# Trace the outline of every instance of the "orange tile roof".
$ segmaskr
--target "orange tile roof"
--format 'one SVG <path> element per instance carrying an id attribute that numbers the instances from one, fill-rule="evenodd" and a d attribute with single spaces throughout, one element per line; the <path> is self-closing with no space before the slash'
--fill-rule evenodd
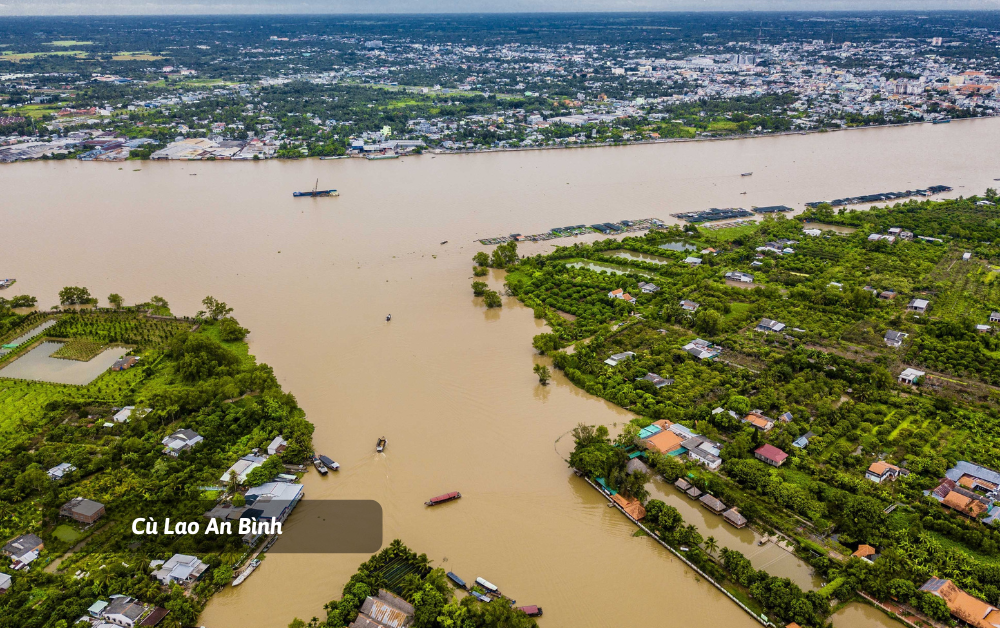
<path id="1" fill-rule="evenodd" d="M 943 504 L 971 517 L 977 517 L 979 513 L 984 512 L 986 508 L 981 502 L 972 498 L 966 496 L 956 491 L 950 491 L 942 501 Z"/>
<path id="2" fill-rule="evenodd" d="M 671 421 L 664 419 L 653 422 L 653 425 L 659 426 L 662 430 L 666 430 L 673 424 Z"/>
<path id="3" fill-rule="evenodd" d="M 645 517 L 646 512 L 640 501 L 634 498 L 624 498 L 621 494 L 616 494 L 612 496 L 612 500 L 622 508 L 627 513 L 635 519 L 640 520 Z"/>
<path id="4" fill-rule="evenodd" d="M 876 475 L 883 476 L 887 471 L 892 470 L 898 472 L 899 468 L 894 465 L 887 463 L 883 461 L 876 461 L 869 467 L 868 471 Z"/>
<path id="5" fill-rule="evenodd" d="M 857 557 L 864 558 L 875 554 L 876 550 L 872 546 L 865 544 L 861 544 L 858 548 L 852 555 Z"/>
<path id="6" fill-rule="evenodd" d="M 649 446 L 655 448 L 661 453 L 666 454 L 676 450 L 680 447 L 684 439 L 680 436 L 668 430 L 664 430 L 643 440 Z"/>
<path id="7" fill-rule="evenodd" d="M 987 616 L 995 616 L 997 612 L 995 608 L 985 602 L 970 595 L 959 588 L 950 580 L 933 593 L 945 600 L 950 612 L 955 616 L 973 626 L 980 628 L 995 628 L 995 624 L 986 620 Z"/>
<path id="8" fill-rule="evenodd" d="M 764 417 L 755 413 L 751 413 L 746 416 L 744 420 L 765 431 L 773 427 L 773 423 Z"/>

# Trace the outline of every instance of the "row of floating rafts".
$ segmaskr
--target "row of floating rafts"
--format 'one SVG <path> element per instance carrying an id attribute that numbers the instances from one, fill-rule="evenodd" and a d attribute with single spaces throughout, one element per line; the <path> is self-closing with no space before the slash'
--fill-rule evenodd
<path id="1" fill-rule="evenodd" d="M 464 580 L 453 572 L 448 571 L 446 575 L 455 585 L 464 590 L 468 591 L 471 596 L 484 603 L 488 603 L 494 600 L 504 599 L 497 586 L 481 577 L 477 577 L 473 588 L 470 588 Z M 542 615 L 542 608 L 534 605 L 517 607 L 530 616 L 534 617 Z M 517 602 L 514 600 L 508 600 L 512 606 Z M 486 593 L 482 593 L 476 590 L 478 588 Z"/>

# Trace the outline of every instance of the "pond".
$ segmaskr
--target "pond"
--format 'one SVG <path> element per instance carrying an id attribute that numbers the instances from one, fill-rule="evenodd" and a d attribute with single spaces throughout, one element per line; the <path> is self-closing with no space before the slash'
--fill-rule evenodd
<path id="1" fill-rule="evenodd" d="M 853 602 L 840 609 L 830 617 L 834 628 L 905 628 L 905 624 L 892 618 L 882 611 L 867 604 L 857 602 Z"/>
<path id="2" fill-rule="evenodd" d="M 53 325 L 57 324 L 58 320 L 53 318 L 44 322 L 22 335 L 3 344 L 6 346 L 16 347 L 21 345 L 38 335 Z M 4 355 L 13 349 L 6 349 L 0 348 L 0 355 Z"/>
<path id="3" fill-rule="evenodd" d="M 607 264 L 599 262 L 571 262 L 566 266 L 577 268 L 583 268 L 598 272 L 605 271 L 614 274 L 635 274 L 649 278 L 653 275 L 622 266 L 616 266 L 611 264 Z"/>
<path id="4" fill-rule="evenodd" d="M 78 385 L 88 384 L 110 368 L 127 350 L 120 347 L 109 347 L 87 362 L 51 357 L 64 343 L 51 341 L 46 341 L 22 355 L 0 370 L 0 378 L 9 378 L 61 384 Z"/>
<path id="5" fill-rule="evenodd" d="M 816 222 L 806 222 L 802 224 L 804 229 L 819 229 L 823 231 L 831 231 L 842 234 L 850 234 L 855 232 L 856 228 L 848 226 L 838 225 Z"/>
<path id="6" fill-rule="evenodd" d="M 645 262 L 659 264 L 667 264 L 675 261 L 668 258 L 638 252 L 629 250 L 615 250 L 606 252 L 603 254 L 608 256 L 625 258 Z"/>
<path id="7" fill-rule="evenodd" d="M 685 241 L 670 241 L 659 245 L 659 248 L 683 252 L 683 251 L 694 250 L 697 248 L 694 244 L 689 243 Z"/>

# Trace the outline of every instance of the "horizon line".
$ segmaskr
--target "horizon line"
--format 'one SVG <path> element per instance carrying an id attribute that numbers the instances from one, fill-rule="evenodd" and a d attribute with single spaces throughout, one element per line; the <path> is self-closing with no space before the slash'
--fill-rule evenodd
<path id="1" fill-rule="evenodd" d="M 85 17 L 140 17 L 145 18 L 168 17 L 174 18 L 183 17 L 310 17 L 361 16 L 384 17 L 388 16 L 411 17 L 441 16 L 544 15 L 615 15 L 698 14 L 704 15 L 719 14 L 900 14 L 987 13 L 1000 13 L 1000 8 L 924 9 L 901 9 L 885 8 L 864 10 L 852 9 L 747 9 L 733 10 L 707 9 L 593 10 L 565 10 L 551 9 L 535 11 L 528 10 L 506 11 L 458 11 L 398 12 L 394 11 L 374 12 L 317 12 L 313 11 L 289 12 L 254 11 L 222 13 L 205 12 L 199 13 L 4 13 L 0 9 L 0 18 L 62 18 Z"/>

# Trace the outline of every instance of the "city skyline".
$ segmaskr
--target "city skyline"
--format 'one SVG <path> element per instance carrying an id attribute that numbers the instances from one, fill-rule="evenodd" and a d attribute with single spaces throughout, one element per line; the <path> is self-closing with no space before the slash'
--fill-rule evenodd
<path id="1" fill-rule="evenodd" d="M 627 0 L 506 0 L 502 4 L 485 0 L 371 0 L 361 3 L 342 0 L 327 2 L 316 0 L 250 0 L 243 2 L 201 0 L 166 0 L 85 2 L 80 0 L 4 0 L 0 5 L 0 16 L 143 15 L 278 14 L 423 14 L 446 13 L 610 12 L 769 11 L 885 11 L 1000 10 L 1000 0 L 813 0 L 806 2 L 792 0 Z"/>

